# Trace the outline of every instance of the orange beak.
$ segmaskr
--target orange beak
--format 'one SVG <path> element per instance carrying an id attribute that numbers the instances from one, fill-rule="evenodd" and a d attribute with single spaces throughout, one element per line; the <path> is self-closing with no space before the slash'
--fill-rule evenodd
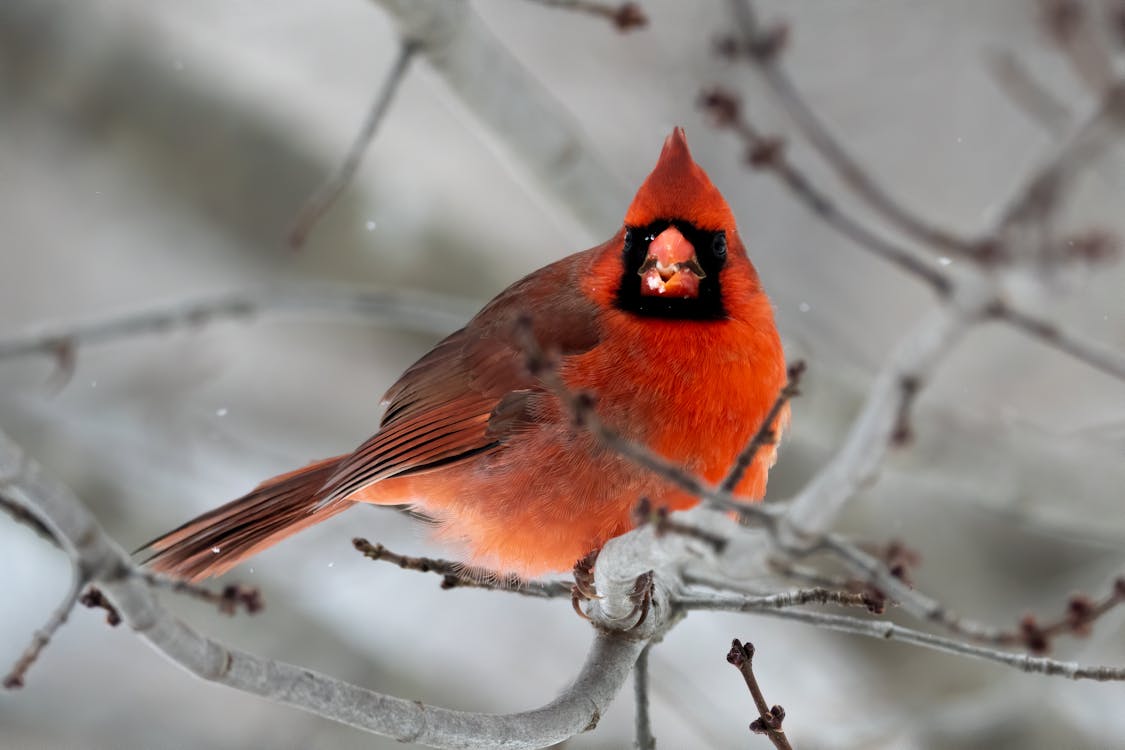
<path id="1" fill-rule="evenodd" d="M 638 271 L 642 278 L 640 292 L 642 296 L 654 296 L 678 298 L 696 298 L 699 293 L 699 283 L 706 275 L 699 263 L 694 248 L 675 227 L 669 227 L 652 240 L 645 260 Z"/>

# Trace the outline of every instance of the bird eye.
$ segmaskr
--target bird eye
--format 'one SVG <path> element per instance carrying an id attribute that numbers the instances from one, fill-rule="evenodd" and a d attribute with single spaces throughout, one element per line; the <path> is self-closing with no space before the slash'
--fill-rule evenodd
<path id="1" fill-rule="evenodd" d="M 713 240 L 712 249 L 715 256 L 720 259 L 725 258 L 727 254 L 727 243 L 725 237 L 725 233 L 720 232 L 715 235 Z"/>
<path id="2" fill-rule="evenodd" d="M 632 249 L 633 239 L 633 233 L 631 229 L 627 229 L 625 235 L 623 245 L 623 254 L 628 255 Z"/>

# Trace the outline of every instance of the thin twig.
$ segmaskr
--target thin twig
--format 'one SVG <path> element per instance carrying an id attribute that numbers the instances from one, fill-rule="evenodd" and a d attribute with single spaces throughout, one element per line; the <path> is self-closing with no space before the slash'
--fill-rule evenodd
<path id="1" fill-rule="evenodd" d="M 949 279 L 938 267 L 908 250 L 883 238 L 844 212 L 822 191 L 794 166 L 785 153 L 784 143 L 781 139 L 764 135 L 744 116 L 740 100 L 733 94 L 720 88 L 714 88 L 701 95 L 700 106 L 710 114 L 716 127 L 729 127 L 742 140 L 747 150 L 747 158 L 754 167 L 769 171 L 776 175 L 797 199 L 816 216 L 864 249 L 926 282 L 939 294 L 947 294 L 950 284 Z"/>
<path id="2" fill-rule="evenodd" d="M 296 249 L 302 247 L 316 224 L 332 205 L 338 196 L 352 180 L 382 121 L 385 116 L 419 46 L 417 42 L 408 40 L 402 43 L 393 65 L 384 78 L 374 103 L 342 162 L 320 187 L 308 198 L 299 211 L 288 236 L 289 244 Z"/>
<path id="3" fill-rule="evenodd" d="M 915 630 L 884 621 L 863 619 L 855 617 L 790 608 L 754 610 L 754 614 L 801 622 L 826 629 L 885 640 L 893 640 L 935 650 L 995 662 L 1028 673 L 1065 677 L 1072 680 L 1125 681 L 1125 667 L 1085 665 L 1026 654 L 1006 652 L 956 639 Z M 690 609 L 724 611 L 738 608 L 741 604 L 734 599 L 726 600 L 713 597 L 699 598 L 680 598 L 677 605 Z"/>
<path id="4" fill-rule="evenodd" d="M 1107 90 L 1094 114 L 1077 128 L 1073 135 L 1039 168 L 1032 173 L 1002 212 L 993 236 L 1003 241 L 1005 234 L 1024 225 L 1041 225 L 1047 223 L 1057 210 L 1064 194 L 1075 176 L 1103 152 L 1125 127 L 1125 82 Z"/>
<path id="5" fill-rule="evenodd" d="M 775 556 L 771 556 L 767 561 L 769 568 L 778 574 L 794 581 L 815 587 L 842 590 L 849 590 L 856 581 L 842 576 L 829 575 L 811 567 L 799 565 L 787 559 Z"/>
<path id="6" fill-rule="evenodd" d="M 0 494 L 0 509 L 12 517 L 15 521 L 32 529 L 41 537 L 59 547 L 59 541 L 44 523 L 20 504 L 13 501 Z"/>
<path id="7" fill-rule="evenodd" d="M 775 422 L 790 400 L 799 394 L 799 383 L 805 368 L 804 361 L 797 361 L 788 367 L 788 378 L 756 433 L 747 445 L 738 455 L 728 474 L 720 484 L 720 489 L 727 492 L 733 492 L 754 460 L 758 451 L 764 446 L 776 443 L 777 438 Z"/>
<path id="8" fill-rule="evenodd" d="M 199 327 L 223 320 L 243 320 L 269 313 L 310 313 L 361 318 L 385 323 L 408 330 L 434 334 L 445 334 L 462 324 L 475 307 L 474 302 L 425 292 L 384 290 L 361 285 L 316 283 L 312 284 L 284 284 L 205 296 L 192 300 L 109 316 L 97 320 L 38 327 L 23 333 L 0 338 L 0 359 L 32 355 L 55 356 L 60 345 L 81 346 L 106 343 L 138 336 Z"/>
<path id="9" fill-rule="evenodd" d="M 1083 637 L 1090 633 L 1096 621 L 1125 603 L 1125 575 L 1114 581 L 1108 593 L 1100 600 L 1094 600 L 1083 594 L 1075 594 L 1069 597 L 1062 613 L 1056 619 L 1045 622 L 1030 614 L 1024 616 L 1014 630 L 1003 631 L 982 642 L 999 646 L 1021 646 L 1037 656 L 1049 652 L 1055 638 L 1064 635 Z"/>
<path id="10" fill-rule="evenodd" d="M 1125 380 L 1125 353 L 1095 341 L 1089 340 L 1036 314 L 1016 309 L 1008 305 L 996 304 L 988 312 L 1027 334 L 1058 350 L 1067 354 L 1119 380 Z"/>
<path id="11" fill-rule="evenodd" d="M 115 627 L 122 623 L 122 618 L 119 612 L 113 604 L 103 593 L 100 589 L 95 586 L 89 586 L 79 601 L 84 607 L 103 609 L 106 613 L 106 622 L 109 626 Z"/>
<path id="12" fill-rule="evenodd" d="M 652 647 L 651 643 L 641 651 L 634 668 L 635 724 L 635 750 L 655 750 L 656 742 L 652 730 L 649 701 L 649 655 Z"/>
<path id="13" fill-rule="evenodd" d="M 648 498 L 642 498 L 633 511 L 635 525 L 640 526 L 651 523 L 658 538 L 666 534 L 677 534 L 704 542 L 713 549 L 716 554 L 721 554 L 729 542 L 728 538 L 704 529 L 673 519 L 667 507 L 654 506 Z"/>
<path id="14" fill-rule="evenodd" d="M 545 191 L 547 206 L 568 208 L 583 224 L 597 235 L 621 223 L 621 209 L 634 194 L 609 167 L 573 115 L 547 84 L 512 53 L 475 9 L 476 3 L 441 0 L 372 0 L 373 4 L 386 11 L 401 36 L 422 41 L 420 53 L 439 78 L 514 165 L 525 169 Z"/>
<path id="15" fill-rule="evenodd" d="M 166 577 L 145 569 L 130 569 L 127 574 L 139 576 L 154 588 L 161 588 L 205 602 L 216 607 L 221 613 L 232 616 L 241 608 L 248 614 L 253 615 L 263 610 L 265 605 L 258 588 L 235 583 L 225 585 L 220 591 L 215 591 L 204 586 L 187 581 Z"/>
<path id="16" fill-rule="evenodd" d="M 811 604 L 834 604 L 845 607 L 860 607 L 876 613 L 882 609 L 883 602 L 876 600 L 866 593 L 860 593 L 815 587 L 795 590 L 762 596 L 747 596 L 740 599 L 740 608 L 728 611 L 753 612 L 765 609 L 778 609 L 803 606 Z M 692 609 L 688 605 L 684 609 Z M 690 597 L 689 593 L 684 597 Z"/>
<path id="17" fill-rule="evenodd" d="M 700 478 L 686 471 L 682 467 L 663 458 L 648 448 L 627 439 L 602 422 L 596 411 L 594 397 L 587 393 L 571 391 L 558 373 L 557 365 L 552 356 L 542 350 L 534 335 L 530 317 L 524 315 L 516 323 L 516 332 L 529 372 L 543 382 L 558 399 L 576 426 L 584 428 L 608 448 L 679 487 L 683 491 L 704 501 L 713 509 L 736 513 L 742 520 L 772 527 L 781 512 L 771 507 L 738 501 L 731 493 L 707 486 Z"/>
<path id="18" fill-rule="evenodd" d="M 436 574 L 442 576 L 441 588 L 445 589 L 462 588 L 478 588 L 487 590 L 504 591 L 537 598 L 562 598 L 571 596 L 571 584 L 559 581 L 528 581 L 513 577 L 498 577 L 488 572 L 469 568 L 459 562 L 423 557 L 411 557 L 392 552 L 381 544 L 373 544 L 364 538 L 353 538 L 353 546 L 368 559 L 386 561 L 403 569 Z"/>
<path id="19" fill-rule="evenodd" d="M 727 655 L 727 661 L 738 669 L 742 675 L 750 691 L 759 715 L 758 719 L 750 724 L 751 731 L 757 734 L 764 734 L 778 750 L 793 750 L 783 730 L 783 724 L 786 714 L 784 709 L 779 705 L 769 706 L 766 701 L 752 669 L 752 662 L 755 651 L 754 646 L 748 642 L 744 644 L 735 638 Z"/>
<path id="20" fill-rule="evenodd" d="M 1019 109 L 1053 136 L 1061 136 L 1071 125 L 1073 116 L 1069 108 L 1038 80 L 1021 60 L 1010 50 L 994 51 L 986 56 L 986 68 L 992 75 L 998 86 Z"/>
<path id="21" fill-rule="evenodd" d="M 1098 21 L 1090 13 L 1086 4 L 1077 0 L 1041 0 L 1043 26 L 1048 34 L 1064 54 L 1078 77 L 1092 93 L 1101 94 L 1111 85 L 1115 78 L 1114 65 L 1111 52 L 1100 37 Z"/>
<path id="22" fill-rule="evenodd" d="M 774 42 L 785 33 L 776 29 L 764 29 L 759 22 L 751 0 L 731 0 L 737 29 L 749 58 L 757 67 L 779 102 L 806 139 L 853 192 L 888 221 L 919 241 L 946 253 L 973 258 L 978 254 L 974 243 L 928 222 L 898 203 L 844 148 L 802 97 L 778 61 L 783 42 Z"/>
<path id="23" fill-rule="evenodd" d="M 1112 40 L 1120 51 L 1125 48 L 1125 0 L 1111 0 L 1104 8 L 1105 14 L 1105 19 L 1108 23 L 1110 35 Z"/>
<path id="24" fill-rule="evenodd" d="M 30 643 L 3 679 L 3 687 L 7 689 L 18 689 L 24 686 L 27 672 L 50 642 L 54 635 L 66 622 L 79 600 L 81 592 L 87 581 L 85 577 L 76 569 L 68 592 L 52 613 L 43 627 L 36 631 Z"/>
<path id="25" fill-rule="evenodd" d="M 843 443 L 827 465 L 814 475 L 790 503 L 784 524 L 783 544 L 791 547 L 812 546 L 830 528 L 849 500 L 874 478 L 893 442 L 896 426 L 902 422 L 903 403 L 913 399 L 925 376 L 931 373 L 979 318 L 988 299 L 987 290 L 962 284 L 955 291 L 955 298 L 931 311 L 904 336 L 884 364 L 871 386 L 862 410 L 853 423 Z M 908 394 L 901 386 L 908 378 L 917 385 Z"/>
<path id="26" fill-rule="evenodd" d="M 619 32 L 625 33 L 631 30 L 644 27 L 648 24 L 648 18 L 639 4 L 634 2 L 625 2 L 618 5 L 614 5 L 593 0 L 527 0 L 539 5 L 578 12 L 604 18 L 610 21 Z"/>
<path id="27" fill-rule="evenodd" d="M 828 533 L 820 540 L 816 549 L 830 554 L 864 582 L 910 615 L 924 622 L 933 623 L 959 636 L 978 642 L 988 642 L 997 637 L 1001 630 L 957 615 L 941 602 L 923 594 L 909 585 L 887 565 L 885 561 L 861 549 L 857 545 L 837 534 Z"/>

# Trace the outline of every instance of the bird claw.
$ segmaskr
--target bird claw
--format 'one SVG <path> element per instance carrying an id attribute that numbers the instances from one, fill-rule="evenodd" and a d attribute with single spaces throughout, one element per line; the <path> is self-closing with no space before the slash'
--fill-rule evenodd
<path id="1" fill-rule="evenodd" d="M 652 606 L 654 591 L 654 574 L 651 570 L 637 577 L 634 587 L 629 596 L 634 605 L 633 614 L 639 614 L 637 621 L 631 626 L 630 630 L 638 628 L 645 622 Z"/>
<path id="2" fill-rule="evenodd" d="M 588 621 L 592 619 L 582 608 L 581 603 L 583 600 L 587 600 L 590 598 L 584 596 L 577 585 L 573 585 L 572 590 L 571 602 L 574 610 L 580 617 Z"/>
<path id="3" fill-rule="evenodd" d="M 598 593 L 594 581 L 594 566 L 598 556 L 598 551 L 594 550 L 576 562 L 573 571 L 575 582 L 574 586 L 577 592 L 584 599 L 588 600 L 603 598 Z"/>
<path id="4" fill-rule="evenodd" d="M 582 607 L 582 602 L 605 598 L 596 589 L 594 582 L 594 567 L 598 554 L 597 549 L 578 561 L 573 568 L 575 582 L 572 588 L 571 602 L 576 614 L 589 621 L 591 617 Z M 638 576 L 628 597 L 634 607 L 629 617 L 637 616 L 637 620 L 629 629 L 636 629 L 646 621 L 652 606 L 654 591 L 654 575 L 652 570 Z"/>
<path id="5" fill-rule="evenodd" d="M 572 588 L 572 605 L 574 609 L 583 619 L 590 620 L 589 615 L 581 608 L 581 602 L 603 598 L 597 592 L 594 582 L 594 566 L 599 552 L 595 549 L 576 562 L 573 571 L 575 582 Z"/>

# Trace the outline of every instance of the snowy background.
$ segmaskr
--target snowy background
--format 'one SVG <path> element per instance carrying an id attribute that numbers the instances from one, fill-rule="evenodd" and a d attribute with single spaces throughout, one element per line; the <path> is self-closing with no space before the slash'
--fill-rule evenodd
<path id="1" fill-rule="evenodd" d="M 334 280 L 445 293 L 483 302 L 526 272 L 606 238 L 616 227 L 581 224 L 510 160 L 422 61 L 411 71 L 357 178 L 298 254 L 283 239 L 298 207 L 341 158 L 397 51 L 393 26 L 375 4 L 357 1 L 3 0 L 0 17 L 0 336 L 46 322 L 80 321 L 271 281 Z M 439 337 L 290 314 L 81 348 L 73 377 L 61 388 L 46 357 L 0 361 L 0 426 L 87 501 L 112 535 L 129 549 L 281 471 L 352 448 L 374 431 L 384 388 Z M 1125 562 L 1125 385 L 997 325 L 976 331 L 943 366 L 919 403 L 916 445 L 894 457 L 879 483 L 850 507 L 845 528 L 873 542 L 899 536 L 921 552 L 918 586 L 962 612 L 1006 625 L 1028 610 L 1054 614 L 1074 589 L 1101 594 Z M 831 454 L 882 357 L 932 302 L 929 291 L 820 225 L 769 176 L 747 170 L 732 136 L 713 130 L 694 106 L 701 87 L 720 82 L 743 93 L 753 118 L 779 133 L 787 124 L 750 69 L 715 58 L 711 39 L 729 25 L 726 3 L 644 2 L 650 27 L 622 36 L 601 20 L 514 0 L 480 0 L 473 5 L 494 32 L 570 112 L 620 183 L 619 216 L 674 125 L 684 125 L 696 157 L 728 197 L 775 307 L 789 354 L 810 364 L 788 444 L 771 480 L 771 498 L 784 499 Z M 1051 139 L 1000 92 L 984 61 L 995 50 L 1013 50 L 1078 113 L 1093 105 L 1040 32 L 1032 2 L 805 0 L 761 4 L 793 25 L 785 62 L 812 105 L 899 201 L 967 235 L 985 228 L 1024 175 L 1050 152 Z M 799 748 L 1103 748 L 1125 743 L 1122 687 L 1021 675 L 997 666 L 762 619 L 695 613 L 652 653 L 655 732 L 661 748 L 767 746 L 748 734 L 750 698 L 724 657 L 732 636 L 754 641 L 766 696 L 788 709 L 787 731 Z M 268 607 L 257 617 L 224 618 L 205 606 L 165 596 L 193 626 L 242 648 L 297 663 L 382 691 L 456 708 L 505 712 L 545 703 L 577 672 L 591 635 L 566 604 L 468 590 L 440 591 L 436 580 L 362 560 L 349 542 L 360 534 L 400 552 L 441 555 L 420 526 L 392 512 L 362 507 L 289 541 L 228 576 L 261 587 Z M 23 691 L 0 693 L 0 746 L 7 748 L 391 748 L 403 746 L 192 678 L 94 611 L 80 609 L 32 671 Z M 0 526 L 0 664 L 10 664 L 65 591 L 70 573 L 64 556 L 4 516 Z M 1125 348 L 1125 265 L 1060 276 L 1057 316 L 1094 339 Z M 1120 150 L 1083 182 L 1065 223 L 1124 228 L 1125 157 Z M 1062 641 L 1057 656 L 1093 663 L 1125 663 L 1122 615 L 1115 612 L 1086 641 Z M 567 748 L 631 747 L 633 702 L 626 690 L 595 732 L 572 739 Z M 804 145 L 794 141 L 790 154 L 847 205 L 853 204 Z"/>

